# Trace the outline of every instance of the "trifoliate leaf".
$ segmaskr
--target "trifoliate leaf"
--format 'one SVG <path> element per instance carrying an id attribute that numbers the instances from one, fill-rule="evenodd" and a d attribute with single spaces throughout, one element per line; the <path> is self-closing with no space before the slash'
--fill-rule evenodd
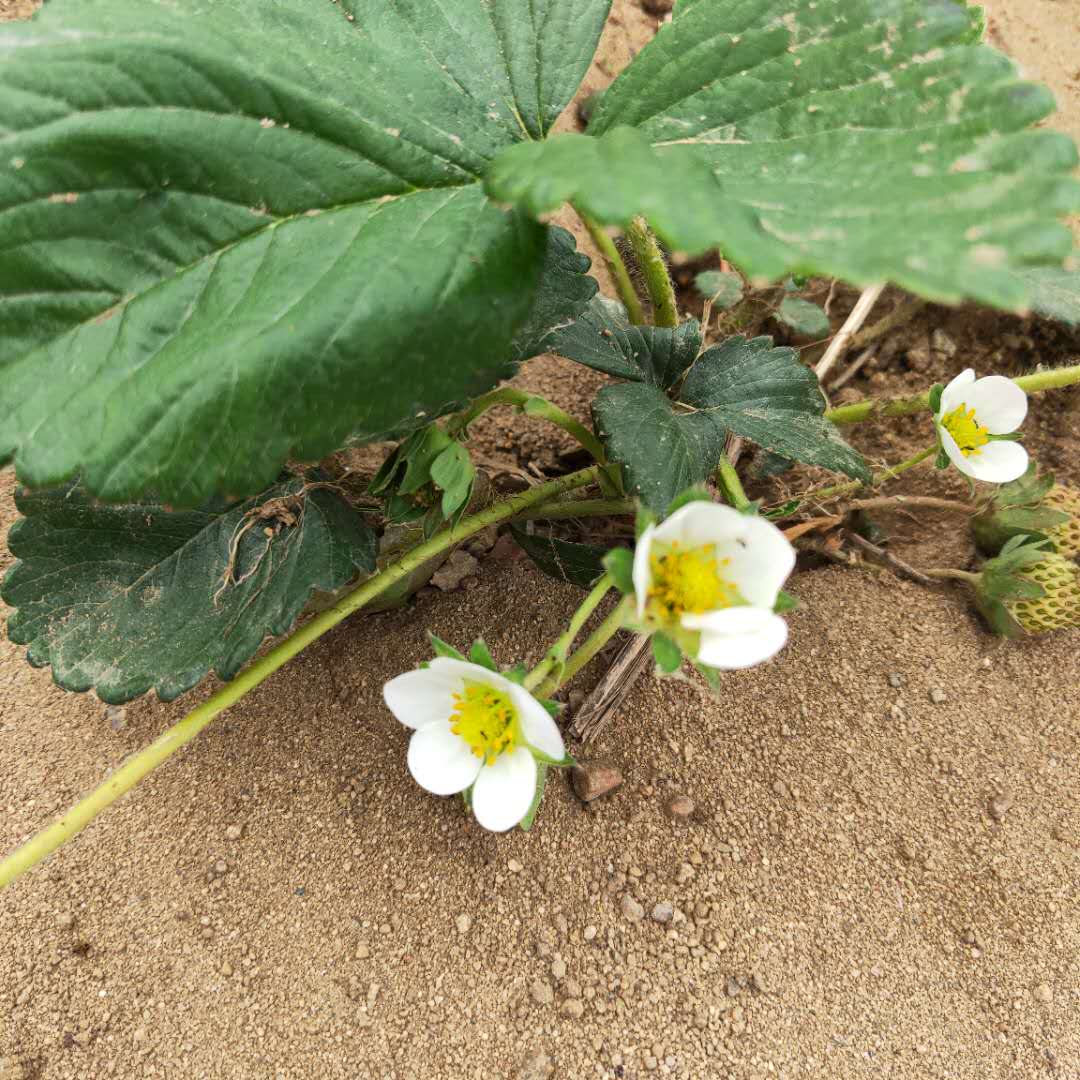
<path id="1" fill-rule="evenodd" d="M 831 331 L 829 318 L 822 308 L 811 302 L 794 297 L 786 297 L 782 302 L 776 314 L 778 320 L 801 336 L 810 337 L 823 337 Z"/>
<path id="2" fill-rule="evenodd" d="M 625 226 L 638 214 L 646 217 L 669 246 L 695 254 L 714 247 L 751 276 L 777 279 L 791 271 L 838 277 L 863 286 L 890 280 L 917 294 L 948 302 L 970 297 L 1008 308 L 1023 308 L 1031 288 L 1013 272 L 1032 263 L 1061 261 L 1072 241 L 1056 218 L 1080 204 L 1080 186 L 1068 175 L 1078 161 L 1074 145 L 1063 134 L 1027 130 L 1055 108 L 1049 90 L 1019 80 L 1009 59 L 974 42 L 981 21 L 978 12 L 948 0 L 692 0 L 680 0 L 673 16 L 606 91 L 584 135 L 568 134 L 507 149 L 492 164 L 485 181 L 491 193 L 539 215 L 568 199 L 602 223 Z"/>
<path id="3" fill-rule="evenodd" d="M 693 362 L 701 345 L 701 327 L 695 319 L 688 320 L 675 329 L 632 325 L 621 303 L 598 295 L 593 299 L 580 317 L 570 325 L 558 330 L 548 338 L 548 349 L 589 367 L 629 381 L 645 382 L 664 388 L 671 387 Z"/>
<path id="4" fill-rule="evenodd" d="M 681 388 L 681 400 L 708 415 L 722 429 L 750 439 L 770 451 L 801 462 L 823 466 L 866 481 L 872 475 L 861 455 L 841 438 L 836 427 L 824 417 L 825 404 L 815 373 L 800 362 L 796 350 L 773 347 L 771 339 L 734 337 L 704 352 L 689 372 Z"/>
<path id="5" fill-rule="evenodd" d="M 375 569 L 375 534 L 336 492 L 290 477 L 240 505 L 212 504 L 196 510 L 178 511 L 150 502 L 117 506 L 97 503 L 78 485 L 16 495 L 21 517 L 9 534 L 9 547 L 18 559 L 3 583 L 3 600 L 16 609 L 7 626 L 12 641 L 29 646 L 28 659 L 36 666 L 51 665 L 56 683 L 73 692 L 94 689 L 103 700 L 121 704 L 154 688 L 162 700 L 171 700 L 197 684 L 211 669 L 224 679 L 232 679 L 268 636 L 289 632 L 312 592 L 338 590 L 359 571 Z"/>
<path id="6" fill-rule="evenodd" d="M 538 568 L 549 577 L 587 588 L 596 582 L 604 574 L 604 559 L 607 549 L 601 546 L 567 541 L 551 536 L 527 533 L 525 529 L 517 525 L 512 525 L 511 530 L 516 541 Z"/>
<path id="7" fill-rule="evenodd" d="M 728 310 L 733 307 L 742 299 L 744 288 L 742 278 L 736 273 L 713 270 L 702 272 L 696 275 L 694 281 L 695 289 L 719 310 Z"/>
<path id="8" fill-rule="evenodd" d="M 0 33 L 1 209 L 6 243 L 0 274 L 0 463 L 14 458 L 22 481 L 42 487 L 80 476 L 88 491 L 107 499 L 129 499 L 149 490 L 174 505 L 196 505 L 212 492 L 247 493 L 271 483 L 285 459 L 318 460 L 352 436 L 369 439 L 488 389 L 505 370 L 514 336 L 529 316 L 545 256 L 546 229 L 488 201 L 479 183 L 491 159 L 514 142 L 542 137 L 568 102 L 593 55 L 611 0 L 454 0 L 453 5 L 319 0 L 145 0 L 57 0 L 25 24 L 6 24 Z"/>

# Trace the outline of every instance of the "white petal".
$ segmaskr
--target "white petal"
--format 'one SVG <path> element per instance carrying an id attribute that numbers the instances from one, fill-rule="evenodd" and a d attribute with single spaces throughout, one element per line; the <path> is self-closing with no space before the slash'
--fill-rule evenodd
<path id="1" fill-rule="evenodd" d="M 655 529 L 655 538 L 667 543 L 678 542 L 687 546 L 705 546 L 732 537 L 743 535 L 747 516 L 727 505 L 704 501 L 694 501 L 681 507 Z"/>
<path id="2" fill-rule="evenodd" d="M 972 459 L 965 456 L 952 436 L 945 428 L 939 426 L 938 430 L 946 453 L 953 465 L 963 474 L 973 478 L 975 474 L 970 463 Z"/>
<path id="3" fill-rule="evenodd" d="M 462 791 L 474 781 L 483 764 L 463 739 L 453 733 L 447 720 L 432 722 L 414 733 L 410 741 L 407 759 L 410 773 L 420 786 L 437 795 L 450 795 Z"/>
<path id="4" fill-rule="evenodd" d="M 976 422 L 987 429 L 992 434 L 1008 434 L 1018 429 L 1024 421 L 1028 408 L 1028 399 L 1026 393 L 1010 379 L 996 374 L 979 379 L 965 394 L 964 402 L 975 410 Z"/>
<path id="5" fill-rule="evenodd" d="M 514 685 L 511 697 L 525 738 L 530 745 L 545 755 L 556 760 L 562 760 L 566 753 L 563 739 L 556 723 L 544 707 L 525 688 Z"/>
<path id="6" fill-rule="evenodd" d="M 637 606 L 637 614 L 639 619 L 644 617 L 651 580 L 651 572 L 649 562 L 652 541 L 656 532 L 656 526 L 650 524 L 638 539 L 635 549 L 632 576 Z"/>
<path id="7" fill-rule="evenodd" d="M 537 764 L 531 753 L 523 746 L 511 752 L 500 755 L 492 765 L 483 765 L 472 792 L 472 808 L 478 823 L 490 831 L 503 832 L 518 824 L 527 813 L 535 795 L 537 779 Z"/>
<path id="8" fill-rule="evenodd" d="M 740 515 L 743 520 L 741 536 L 716 543 L 717 558 L 731 560 L 722 570 L 723 576 L 736 586 L 743 598 L 752 605 L 771 610 L 775 604 L 779 591 L 793 570 L 796 560 L 796 551 L 779 528 L 767 520 L 756 516 Z"/>
<path id="9" fill-rule="evenodd" d="M 699 615 L 683 615 L 681 624 L 688 629 L 701 630 L 701 639 L 697 659 L 708 666 L 723 670 L 731 670 L 753 666 L 769 659 L 782 649 L 787 640 L 788 630 L 785 620 L 770 611 L 749 607 L 737 607 Z"/>
<path id="10" fill-rule="evenodd" d="M 969 469 L 969 474 L 978 480 L 990 483 L 1001 484 L 1010 482 L 1020 477 L 1026 472 L 1029 460 L 1028 453 L 1020 443 L 1012 441 L 995 441 L 980 447 L 978 453 L 972 455 L 966 459 Z"/>
<path id="11" fill-rule="evenodd" d="M 940 416 L 952 411 L 967 400 L 968 388 L 975 383 L 975 371 L 969 367 L 951 380 L 944 389 L 941 398 Z"/>
<path id="12" fill-rule="evenodd" d="M 447 719 L 453 711 L 452 695 L 462 689 L 462 679 L 457 673 L 446 669 L 439 669 L 433 665 L 429 668 L 407 672 L 392 679 L 384 685 L 383 691 L 385 703 L 397 719 L 408 727 L 420 728 L 436 720 Z"/>

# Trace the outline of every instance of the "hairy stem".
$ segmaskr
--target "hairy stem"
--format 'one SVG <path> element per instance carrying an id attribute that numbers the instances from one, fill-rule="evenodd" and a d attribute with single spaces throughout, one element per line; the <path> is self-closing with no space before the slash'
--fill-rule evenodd
<path id="1" fill-rule="evenodd" d="M 547 520 L 580 518 L 602 516 L 612 517 L 632 515 L 636 512 L 636 502 L 630 499 L 566 499 L 546 504 L 518 515 L 517 520 Z"/>
<path id="2" fill-rule="evenodd" d="M 566 662 L 561 671 L 550 674 L 535 692 L 537 697 L 547 697 L 554 693 L 562 684 L 569 681 L 597 655 L 610 639 L 622 626 L 634 602 L 634 597 L 629 595 L 624 597 L 584 642 L 581 646 Z"/>
<path id="3" fill-rule="evenodd" d="M 925 569 L 920 572 L 926 577 L 941 580 L 958 580 L 974 586 L 980 585 L 980 575 L 956 569 L 941 568 L 943 569 Z"/>
<path id="4" fill-rule="evenodd" d="M 531 690 L 555 670 L 556 675 L 565 663 L 568 650 L 593 612 L 613 586 L 614 582 L 610 575 L 604 574 L 588 594 L 571 619 L 565 632 L 552 646 L 543 661 L 526 676 L 524 682 L 525 688 Z"/>
<path id="5" fill-rule="evenodd" d="M 603 446 L 594 434 L 575 418 L 555 404 L 540 396 L 511 387 L 501 387 L 477 398 L 468 409 L 453 420 L 448 426 L 450 433 L 455 435 L 465 430 L 481 414 L 498 405 L 509 405 L 519 408 L 528 415 L 545 420 L 564 430 L 573 437 L 600 463 L 607 462 Z"/>
<path id="6" fill-rule="evenodd" d="M 152 744 L 129 759 L 103 783 L 70 810 L 0 862 L 0 890 L 7 886 L 81 831 L 104 810 L 132 789 L 138 782 L 201 732 L 213 719 L 241 699 L 317 639 L 433 557 L 488 527 L 511 519 L 528 510 L 595 481 L 599 468 L 592 466 L 494 504 L 410 550 L 400 560 L 359 585 L 330 608 L 311 619 L 240 673 L 236 678 L 197 707 Z"/>
<path id="7" fill-rule="evenodd" d="M 937 452 L 936 444 L 923 450 L 902 462 L 875 473 L 869 482 L 856 480 L 806 492 L 799 499 L 800 506 L 808 502 L 820 503 L 861 489 L 877 487 L 910 469 L 922 463 Z"/>
<path id="8" fill-rule="evenodd" d="M 644 275 L 647 290 L 653 305 L 654 322 L 658 327 L 674 328 L 678 326 L 677 304 L 673 283 L 669 273 L 664 255 L 655 236 L 643 218 L 636 218 L 627 229 L 626 234 Z"/>
<path id="9" fill-rule="evenodd" d="M 595 221 L 580 211 L 576 211 L 579 217 L 604 259 L 613 280 L 620 299 L 626 309 L 630 322 L 635 325 L 645 325 L 646 319 L 642 305 L 626 265 L 613 240 L 606 230 Z"/>
<path id="10" fill-rule="evenodd" d="M 830 409 L 825 414 L 826 418 L 839 425 L 858 422 L 881 416 L 900 416 L 922 412 L 929 408 L 928 392 L 917 396 L 888 399 L 870 399 Z M 1013 379 L 1015 383 L 1028 393 L 1037 393 L 1052 389 L 1062 388 L 1080 383 L 1080 363 L 1059 368 L 1040 371 Z"/>

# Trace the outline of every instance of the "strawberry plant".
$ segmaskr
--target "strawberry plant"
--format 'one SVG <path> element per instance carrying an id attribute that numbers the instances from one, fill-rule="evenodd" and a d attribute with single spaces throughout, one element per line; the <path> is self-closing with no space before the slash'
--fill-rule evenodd
<path id="1" fill-rule="evenodd" d="M 15 464 L 21 518 L 8 537 L 16 562 L 4 583 L 11 636 L 64 687 L 120 703 L 152 689 L 168 701 L 215 671 L 227 685 L 0 869 L 0 885 L 32 865 L 322 632 L 363 608 L 407 597 L 447 552 L 486 527 L 506 523 L 538 565 L 590 589 L 567 631 L 532 670 L 497 664 L 480 641 L 467 655 L 439 642 L 432 666 L 388 684 L 388 706 L 413 729 L 409 767 L 429 791 L 462 792 L 492 829 L 532 823 L 548 769 L 568 763 L 551 698 L 624 625 L 651 636 L 661 670 L 692 662 L 704 676 L 767 659 L 783 646 L 793 550 L 776 523 L 808 506 L 871 488 L 928 459 L 997 484 L 1017 480 L 1028 460 L 1016 441 L 1028 394 L 1080 382 L 1078 367 L 975 381 L 973 372 L 916 398 L 828 407 L 813 369 L 765 336 L 713 339 L 709 310 L 739 305 L 745 285 L 826 275 L 865 288 L 892 282 L 925 299 L 1071 312 L 1070 235 L 1057 219 L 1080 205 L 1072 141 L 1035 125 L 1052 110 L 1052 98 L 981 41 L 981 12 L 956 0 L 679 0 L 671 20 L 600 96 L 584 133 L 554 131 L 592 60 L 611 0 L 245 0 L 49 1 L 35 19 L 0 31 L 0 462 Z M 493 497 L 469 451 L 470 425 L 488 409 L 508 405 L 564 428 L 592 463 L 503 499 Z M 500 384 L 524 361 L 553 352 L 613 377 L 592 402 L 592 428 L 542 398 Z M 846 477 L 770 508 L 749 501 L 726 446 L 749 440 L 781 463 L 808 463 Z M 877 473 L 841 435 L 846 423 L 919 411 L 933 417 L 934 445 Z M 527 532 L 522 520 L 636 516 L 638 554 Z M 667 252 L 720 252 L 730 268 L 697 279 L 707 303 L 703 320 L 681 317 Z M 588 259 L 550 214 L 576 212 L 610 270 L 618 297 L 601 296 Z M 360 485 L 333 455 L 349 447 L 394 443 L 379 474 Z M 824 311 L 792 295 L 779 302 L 777 318 L 809 337 L 826 331 Z M 1029 625 L 1046 578 L 1025 569 L 1009 629 Z M 577 650 L 572 644 L 611 593 L 624 593 Z M 1053 555 L 1053 589 L 1076 585 Z M 706 508 L 711 480 L 730 506 Z M 267 635 L 284 639 L 253 661 Z"/>

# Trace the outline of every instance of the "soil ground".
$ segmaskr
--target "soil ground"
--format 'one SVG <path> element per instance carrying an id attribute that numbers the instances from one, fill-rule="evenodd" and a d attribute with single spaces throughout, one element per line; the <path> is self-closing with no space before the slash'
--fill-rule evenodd
<path id="1" fill-rule="evenodd" d="M 13 1080 L 114 1077 L 447 1080 L 615 1077 L 1016 1080 L 1039 1077 L 1080 1078 L 1080 632 L 1014 644 L 988 636 L 959 592 L 923 589 L 885 574 L 832 566 L 800 571 L 790 647 L 769 666 L 728 676 L 714 699 L 697 680 L 642 680 L 585 759 L 610 761 L 626 775 L 622 789 L 585 807 L 557 777 L 531 834 L 492 836 L 471 825 L 457 802 L 424 796 L 403 770 L 407 734 L 381 705 L 382 682 L 426 657 L 425 629 L 461 645 L 483 632 L 500 660 L 537 660 L 580 596 L 515 560 L 486 559 L 460 592 L 425 591 L 413 608 L 355 620 L 331 633 L 260 688 L 43 867 L 0 896 L 0 1079 Z M 110 715 L 95 697 L 63 694 L 8 641 L 0 641 L 0 852 L 19 844 L 213 689 L 208 685 L 177 704 L 144 699 Z M 929 307 L 843 393 L 912 392 L 967 365 L 1009 372 L 1080 356 L 1077 337 L 1033 320 Z M 1064 0 L 994 0 L 991 39 L 1056 90 L 1063 111 L 1053 122 L 1080 137 L 1080 7 Z M 1080 393 L 1040 397 L 1026 428 L 1031 449 L 1065 481 L 1080 484 Z M 955 516 L 881 514 L 896 553 L 918 565 L 971 565 L 972 552 Z M 503 416 L 481 430 L 484 452 L 518 469 L 551 467 L 560 448 L 540 426 Z M 618 3 L 588 88 L 603 84 L 656 25 L 634 5 Z M 584 414 L 594 378 L 563 362 L 535 361 L 520 379 Z M 852 433 L 872 460 L 893 462 L 928 441 L 924 419 Z M 890 491 L 965 496 L 957 478 L 914 471 Z M 0 529 L 14 520 L 11 472 L 0 473 Z M 696 805 L 688 821 L 670 819 L 664 805 L 678 793 Z M 836 326 L 854 297 L 842 291 L 832 309 Z M 25 14 L 28 5 L 0 0 L 0 13 Z M 651 917 L 666 902 L 674 909 L 670 923 Z"/>

